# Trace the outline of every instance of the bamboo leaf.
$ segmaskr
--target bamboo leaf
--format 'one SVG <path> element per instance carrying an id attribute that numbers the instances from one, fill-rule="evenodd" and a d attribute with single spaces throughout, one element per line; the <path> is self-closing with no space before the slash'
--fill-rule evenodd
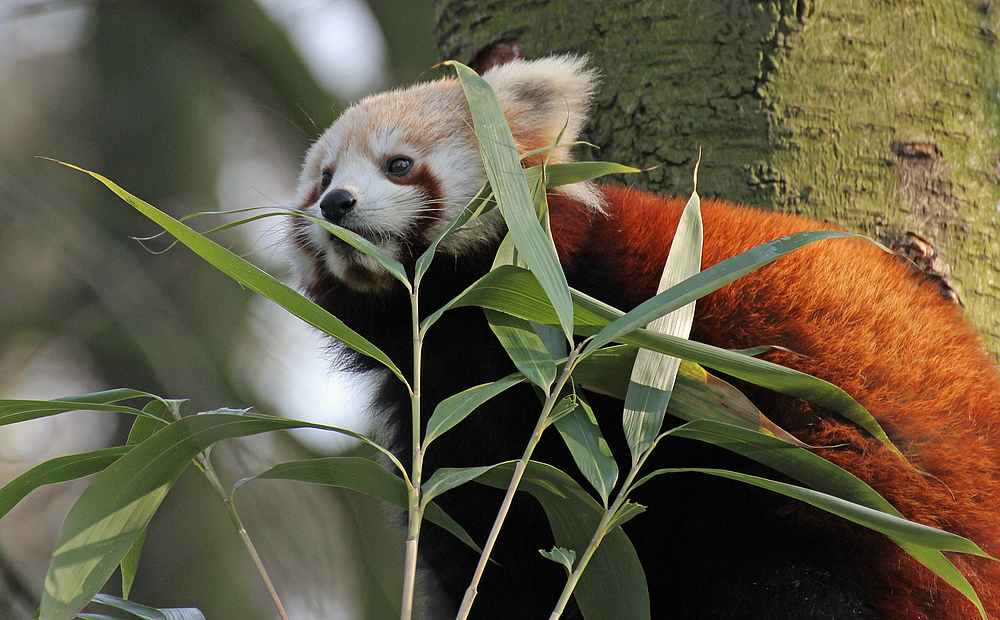
<path id="1" fill-rule="evenodd" d="M 171 403 L 161 401 L 151 401 L 143 410 L 154 417 L 137 417 L 133 424 L 126 442 L 126 446 L 134 446 L 144 441 L 168 424 L 171 413 L 171 406 L 178 408 L 180 404 L 177 400 Z M 146 529 L 144 528 L 121 561 L 120 566 L 123 598 L 128 599 L 138 568 L 139 561 L 146 536 Z"/>
<path id="2" fill-rule="evenodd" d="M 667 410 L 673 416 L 686 421 L 705 419 L 714 420 L 769 434 L 789 443 L 803 447 L 808 446 L 774 423 L 760 412 L 739 390 L 692 362 L 682 361 L 677 372 L 676 380 Z M 578 364 L 573 373 L 574 380 L 586 389 L 624 400 L 630 379 L 630 374 L 637 348 L 631 345 L 616 345 L 602 348 Z"/>
<path id="3" fill-rule="evenodd" d="M 842 415 L 863 428 L 902 458 L 881 427 L 862 406 L 844 391 L 828 382 L 795 370 L 759 359 L 694 341 L 639 329 L 611 329 L 609 324 L 626 315 L 607 304 L 573 290 L 576 333 L 583 336 L 612 335 L 614 340 L 688 360 L 760 386 L 816 403 Z M 511 266 L 494 269 L 447 304 L 440 312 L 453 308 L 472 305 L 492 309 L 544 324 L 554 324 L 554 315 L 539 286 L 527 271 Z M 674 300 L 642 316 L 652 320 L 660 309 L 674 310 L 678 301 Z M 684 282 L 699 279 L 723 263 L 719 263 Z M 669 294 L 669 289 L 653 299 Z M 634 323 L 636 315 L 624 323 Z M 583 350 L 590 350 L 594 340 Z M 633 312 L 642 309 L 645 303 L 637 307 Z"/>
<path id="4" fill-rule="evenodd" d="M 368 459 L 356 457 L 326 457 L 281 463 L 256 476 L 241 480 L 234 486 L 233 493 L 247 483 L 258 479 L 277 479 L 292 480 L 315 484 L 320 484 L 353 490 L 387 502 L 405 510 L 408 506 L 407 486 L 403 480 L 378 464 Z M 431 522 L 450 532 L 477 552 L 482 552 L 465 530 L 434 503 L 427 503 L 425 517 Z"/>
<path id="5" fill-rule="evenodd" d="M 197 454 L 223 439 L 302 427 L 324 427 L 319 425 L 281 418 L 228 412 L 212 412 L 184 418 L 171 424 L 136 446 L 104 470 L 84 492 L 68 514 L 49 565 L 41 601 L 40 620 L 69 620 L 99 591 L 141 534 L 175 480 Z"/>
<path id="6" fill-rule="evenodd" d="M 5 485 L 0 491 L 0 519 L 4 516 L 32 491 L 40 486 L 77 479 L 100 472 L 128 452 L 129 448 L 125 446 L 118 446 L 77 454 L 53 458 L 33 467 Z"/>
<path id="7" fill-rule="evenodd" d="M 645 506 L 627 500 L 622 504 L 609 523 L 609 527 L 619 527 L 636 516 L 642 513 L 646 510 Z"/>
<path id="8" fill-rule="evenodd" d="M 455 219 L 440 233 L 416 261 L 414 282 L 420 282 L 433 260 L 437 247 L 444 238 L 457 231 L 468 223 L 496 206 L 493 196 L 492 189 L 487 183 Z"/>
<path id="9" fill-rule="evenodd" d="M 656 470 L 635 484 L 636 488 L 652 477 L 672 473 L 701 473 L 731 479 L 772 491 L 804 502 L 884 534 L 895 540 L 935 550 L 967 553 L 989 558 L 975 543 L 956 535 L 921 524 L 909 521 L 901 517 L 845 500 L 835 496 L 799 486 L 733 471 L 703 468 L 670 468 Z"/>
<path id="10" fill-rule="evenodd" d="M 105 177 L 70 164 L 57 162 L 88 174 L 105 185 L 126 202 L 172 235 L 218 269 L 244 286 L 270 299 L 293 314 L 353 349 L 382 363 L 407 385 L 405 377 L 385 354 L 334 316 L 266 272 L 212 241 L 170 216 L 127 192 Z"/>
<path id="11" fill-rule="evenodd" d="M 590 161 L 576 161 L 572 162 L 551 164 L 545 164 L 545 186 L 549 189 L 563 185 L 577 183 L 612 174 L 624 174 L 641 172 L 640 169 L 612 162 Z M 542 165 L 535 165 L 523 170 L 527 184 L 530 188 L 541 175 Z"/>
<path id="12" fill-rule="evenodd" d="M 300 212 L 299 216 L 320 226 L 330 233 L 367 255 L 378 261 L 392 276 L 403 284 L 408 290 L 412 289 L 404 267 L 400 262 L 388 256 L 373 243 L 355 232 L 334 224 L 325 219 Z"/>
<path id="13" fill-rule="evenodd" d="M 608 498 L 617 481 L 619 473 L 617 463 L 602 433 L 592 409 L 583 398 L 567 397 L 577 401 L 579 405 L 555 421 L 556 427 L 570 451 L 577 466 L 589 482 L 597 490 L 606 508 L 608 505 Z"/>
<path id="14" fill-rule="evenodd" d="M 811 452 L 760 433 L 713 421 L 704 420 L 688 423 L 671 430 L 668 434 L 709 442 L 752 459 L 810 486 L 826 495 L 862 510 L 885 515 L 891 518 L 884 522 L 884 530 L 861 521 L 856 522 L 886 534 L 905 551 L 972 601 L 984 613 L 980 600 L 969 582 L 940 551 L 956 551 L 988 557 L 975 543 L 955 535 L 904 520 L 901 514 L 886 500 L 868 485 L 852 474 Z M 813 504 L 826 510 L 825 505 Z M 646 477 L 635 485 L 645 482 Z"/>
<path id="15" fill-rule="evenodd" d="M 523 381 L 524 377 L 518 374 L 513 374 L 494 382 L 473 387 L 450 397 L 439 403 L 427 424 L 424 441 L 424 449 L 432 441 L 463 420 L 478 407 L 503 391 Z"/>
<path id="16" fill-rule="evenodd" d="M 492 330 L 520 372 L 530 381 L 542 388 L 547 395 L 556 375 L 556 365 L 549 353 L 545 344 L 528 321 L 504 313 L 486 310 L 486 317 Z"/>
<path id="17" fill-rule="evenodd" d="M 434 473 L 421 487 L 422 500 L 425 504 L 438 495 L 462 485 L 476 478 L 488 470 L 490 466 L 481 466 L 479 467 L 457 468 L 439 468 Z"/>
<path id="18" fill-rule="evenodd" d="M 596 335 L 582 354 L 586 354 L 620 338 L 623 334 L 645 325 L 659 317 L 676 310 L 697 299 L 701 298 L 799 248 L 821 240 L 848 237 L 864 237 L 856 234 L 834 231 L 800 231 L 761 245 L 711 266 L 660 293 L 639 305 L 628 313 L 611 317 L 612 321 L 607 327 Z M 600 312 L 601 306 L 607 309 L 606 304 L 597 304 L 577 294 L 574 299 L 578 303 L 584 303 L 589 310 Z"/>
<path id="19" fill-rule="evenodd" d="M 94 597 L 94 602 L 127 612 L 146 620 L 206 620 L 204 614 L 196 608 L 173 608 L 159 609 L 143 605 L 110 595 L 104 594 L 99 594 Z"/>
<path id="20" fill-rule="evenodd" d="M 553 245 L 545 233 L 532 206 L 532 200 L 519 159 L 515 144 L 498 99 L 488 84 L 471 69 L 455 61 L 443 63 L 455 67 L 470 107 L 475 131 L 490 184 L 519 253 L 536 276 L 556 312 L 559 324 L 568 341 L 573 339 L 573 310 L 567 282 Z"/>
<path id="21" fill-rule="evenodd" d="M 623 422 L 626 437 L 634 464 L 652 446 L 661 428 L 681 360 L 676 357 L 656 353 L 643 349 L 637 355 L 625 400 Z M 703 234 L 699 195 L 694 191 L 682 212 L 657 289 L 659 293 L 698 273 L 701 268 Z M 695 305 L 694 301 L 655 319 L 646 326 L 648 330 L 684 338 L 689 336 L 694 317 Z"/>
<path id="22" fill-rule="evenodd" d="M 89 410 L 119 412 L 141 417 L 149 415 L 134 407 L 112 404 L 125 400 L 136 398 L 147 398 L 158 399 L 158 397 L 148 393 L 129 389 L 117 389 L 49 400 L 0 399 L 0 425 L 10 424 L 49 416 L 76 410 Z"/>

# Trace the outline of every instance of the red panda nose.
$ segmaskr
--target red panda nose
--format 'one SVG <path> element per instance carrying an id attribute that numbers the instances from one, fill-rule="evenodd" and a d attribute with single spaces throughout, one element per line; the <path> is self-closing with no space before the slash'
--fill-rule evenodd
<path id="1" fill-rule="evenodd" d="M 320 203 L 320 209 L 325 219 L 333 223 L 338 224 L 347 212 L 355 206 L 356 200 L 352 194 L 348 191 L 343 189 L 336 189 L 327 193 L 322 199 Z"/>

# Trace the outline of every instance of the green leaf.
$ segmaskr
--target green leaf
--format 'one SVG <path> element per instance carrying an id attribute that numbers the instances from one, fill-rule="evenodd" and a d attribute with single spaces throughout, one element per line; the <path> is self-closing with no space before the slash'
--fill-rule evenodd
<path id="1" fill-rule="evenodd" d="M 821 496 L 834 497 L 837 501 L 867 512 L 870 518 L 873 512 L 887 517 L 881 523 L 884 530 L 833 510 L 829 511 L 886 534 L 905 551 L 967 597 L 984 613 L 981 603 L 970 583 L 940 551 L 950 550 L 988 557 L 975 543 L 953 534 L 904 520 L 901 514 L 872 488 L 854 475 L 813 453 L 760 433 L 713 421 L 703 420 L 682 425 L 668 432 L 672 435 L 709 442 L 757 461 L 823 492 Z M 654 473 L 635 484 L 643 484 Z M 818 503 L 813 503 L 819 508 L 829 509 Z M 771 488 L 778 493 L 783 491 L 777 488 Z"/>
<path id="2" fill-rule="evenodd" d="M 807 447 L 807 445 L 779 427 L 765 416 L 735 387 L 709 373 L 693 362 L 681 361 L 667 411 L 675 417 L 687 421 L 707 419 L 723 422 L 766 433 L 798 446 Z M 629 384 L 631 370 L 638 348 L 632 345 L 616 345 L 600 349 L 577 365 L 573 374 L 574 380 L 586 389 L 617 398 L 623 399 Z"/>
<path id="3" fill-rule="evenodd" d="M 556 420 L 555 425 L 570 451 L 577 466 L 601 497 L 605 507 L 608 507 L 608 498 L 617 481 L 619 473 L 618 467 L 609 447 L 602 434 L 593 410 L 583 398 L 571 397 L 581 405 Z"/>
<path id="4" fill-rule="evenodd" d="M 471 69 L 455 61 L 448 61 L 444 63 L 455 67 L 470 107 L 474 126 L 489 181 L 518 251 L 537 278 L 556 312 L 559 324 L 568 341 L 573 339 L 573 310 L 567 282 L 553 245 L 545 233 L 538 219 L 520 162 L 516 147 L 498 98 L 487 83 Z"/>
<path id="5" fill-rule="evenodd" d="M 644 620 L 650 617 L 648 590 L 644 573 L 633 546 L 620 528 L 614 528 L 608 532 L 584 571 L 574 592 L 583 616 L 589 620 Z M 532 461 L 528 463 L 519 489 L 528 492 L 541 503 L 553 532 L 557 546 L 567 549 L 585 549 L 596 531 L 605 510 L 578 484 L 562 471 L 545 464 Z M 506 490 L 516 463 L 511 462 L 498 465 L 478 478 L 479 482 Z"/>
<path id="6" fill-rule="evenodd" d="M 492 330 L 519 371 L 530 381 L 541 388 L 547 395 L 556 376 L 556 365 L 542 340 L 530 322 L 508 314 L 489 310 L 485 310 L 487 320 Z"/>
<path id="7" fill-rule="evenodd" d="M 625 316 L 622 312 L 602 302 L 577 291 L 573 291 L 576 330 L 579 335 L 590 336 L 601 333 L 623 343 L 631 344 L 691 361 L 775 391 L 807 400 L 837 412 L 863 428 L 902 458 L 881 427 L 861 405 L 841 389 L 825 381 L 798 371 L 763 360 L 697 342 L 632 327 L 610 330 L 610 323 Z M 464 291 L 439 311 L 465 306 L 481 306 L 544 324 L 554 324 L 554 315 L 538 284 L 529 272 L 513 266 L 505 266 L 492 271 Z M 623 322 L 629 324 L 640 320 L 657 318 L 659 310 L 674 311 L 679 303 L 675 300 L 637 318 L 633 313 L 643 308 L 646 302 L 627 314 L 633 317 Z M 701 278 L 723 263 L 719 263 L 684 281 L 688 283 Z M 668 294 L 669 290 L 653 298 L 658 299 Z M 697 298 L 684 295 L 682 301 Z M 592 341 L 583 351 L 591 349 Z M 672 290 L 686 285 L 682 283 Z"/>
<path id="8" fill-rule="evenodd" d="M 50 400 L 0 399 L 0 426 L 59 414 L 76 410 L 88 410 L 117 412 L 140 416 L 148 415 L 139 409 L 128 406 L 111 404 L 124 400 L 135 398 L 159 398 L 145 392 L 127 389 L 111 390 Z"/>
<path id="9" fill-rule="evenodd" d="M 711 266 L 673 286 L 640 304 L 624 315 L 617 311 L 609 318 L 613 321 L 597 334 L 584 350 L 586 354 L 620 338 L 624 334 L 649 323 L 657 318 L 680 308 L 801 247 L 821 240 L 845 237 L 865 237 L 855 234 L 836 231 L 800 231 L 763 244 Z M 579 294 L 574 296 L 577 303 L 583 303 L 589 310 L 605 314 L 608 306 Z"/>
<path id="10" fill-rule="evenodd" d="M 546 425 L 556 424 L 560 420 L 571 413 L 581 404 L 582 400 L 574 395 L 565 397 L 559 400 L 551 410 L 546 419 Z"/>
<path id="11" fill-rule="evenodd" d="M 523 381 L 524 377 L 519 374 L 513 374 L 491 383 L 484 384 L 467 389 L 440 402 L 436 407 L 427 424 L 424 441 L 424 449 L 432 441 L 463 420 L 478 407 L 503 391 Z"/>
<path id="12" fill-rule="evenodd" d="M 669 468 L 655 471 L 636 483 L 635 488 L 654 476 L 671 473 L 701 473 L 731 479 L 772 491 L 804 502 L 884 534 L 895 540 L 935 550 L 967 553 L 989 558 L 976 544 L 962 537 L 925 525 L 909 521 L 901 517 L 845 500 L 835 496 L 799 486 L 733 471 L 702 468 Z"/>
<path id="13" fill-rule="evenodd" d="M 623 424 L 633 463 L 639 462 L 641 456 L 651 448 L 661 429 L 681 359 L 645 350 L 638 351 L 625 400 Z M 682 212 L 657 289 L 658 294 L 697 273 L 701 270 L 703 233 L 699 195 L 694 191 Z M 651 331 L 685 338 L 689 337 L 694 317 L 695 301 L 681 307 L 650 322 L 646 327 Z"/>
<path id="14" fill-rule="evenodd" d="M 104 470 L 83 493 L 68 514 L 49 565 L 41 601 L 41 620 L 69 620 L 94 596 L 107 581 L 141 534 L 175 480 L 197 454 L 223 439 L 302 427 L 324 428 L 320 425 L 259 415 L 212 412 L 184 418 L 172 423 L 132 449 Z"/>
<path id="15" fill-rule="evenodd" d="M 388 256 L 373 243 L 360 235 L 352 231 L 334 224 L 323 218 L 319 218 L 299 211 L 299 216 L 320 226 L 335 236 L 367 255 L 375 259 L 385 268 L 387 272 L 404 285 L 408 291 L 412 289 L 404 267 L 400 262 Z"/>
<path id="16" fill-rule="evenodd" d="M 549 551 L 539 550 L 539 552 L 543 557 L 560 564 L 566 568 L 567 573 L 571 573 L 576 559 L 576 552 L 572 550 L 556 546 Z"/>
<path id="17" fill-rule="evenodd" d="M 495 207 L 496 203 L 493 199 L 492 189 L 487 183 L 455 219 L 440 233 L 416 261 L 414 282 L 420 282 L 433 260 L 437 247 L 444 238 L 458 230 L 470 221 Z"/>
<path id="18" fill-rule="evenodd" d="M 118 446 L 83 453 L 53 458 L 33 467 L 10 482 L 0 490 L 0 519 L 4 516 L 26 496 L 35 489 L 44 485 L 72 480 L 100 472 L 128 452 L 129 448 L 125 446 Z"/>
<path id="19" fill-rule="evenodd" d="M 841 389 L 828 382 L 795 370 L 759 359 L 664 334 L 656 334 L 642 329 L 620 337 L 622 341 L 680 357 L 775 391 L 807 400 L 837 412 L 863 428 L 903 459 L 902 455 L 892 443 L 879 424 L 862 405 Z"/>
<path id="20" fill-rule="evenodd" d="M 179 409 L 180 401 L 152 401 L 144 407 L 144 411 L 154 417 L 137 417 L 133 424 L 126 442 L 126 446 L 134 446 L 144 441 L 168 424 L 171 417 L 171 407 Z M 145 527 L 122 560 L 120 566 L 123 598 L 128 599 L 133 585 L 146 535 Z"/>
<path id="21" fill-rule="evenodd" d="M 609 527 L 619 527 L 636 516 L 642 513 L 646 510 L 645 506 L 626 500 L 619 508 L 609 523 Z"/>
<path id="22" fill-rule="evenodd" d="M 371 460 L 357 457 L 325 457 L 281 463 L 256 476 L 241 480 L 234 486 L 233 493 L 247 483 L 258 479 L 277 479 L 292 480 L 353 490 L 387 502 L 406 511 L 409 503 L 406 483 L 400 478 Z M 426 519 L 450 532 L 478 553 L 482 552 L 465 530 L 434 503 L 427 503 L 425 510 Z"/>
<path id="23" fill-rule="evenodd" d="M 57 162 L 85 173 L 101 182 L 138 211 L 163 228 L 181 242 L 218 269 L 244 286 L 270 299 L 293 314 L 353 349 L 382 363 L 407 385 L 405 377 L 384 353 L 335 317 L 293 289 L 259 268 L 193 230 L 179 221 L 127 192 L 105 177 L 70 164 Z"/>
<path id="24" fill-rule="evenodd" d="M 426 503 L 441 494 L 464 484 L 478 477 L 490 468 L 488 465 L 478 467 L 456 468 L 439 468 L 434 473 L 421 487 L 422 502 Z"/>
<path id="25" fill-rule="evenodd" d="M 511 265 L 503 265 L 493 269 L 439 309 L 424 319 L 421 328 L 425 329 L 438 320 L 443 313 L 453 308 L 473 306 L 496 310 L 526 319 L 544 325 L 558 325 L 558 318 L 534 274 L 526 269 Z M 581 305 L 574 308 L 574 322 L 594 326 L 604 326 L 611 320 L 589 308 Z"/>
<path id="26" fill-rule="evenodd" d="M 578 161 L 545 165 L 545 186 L 549 189 L 562 185 L 571 184 L 591 180 L 598 177 L 613 174 L 639 173 L 640 169 L 612 162 L 590 161 Z M 536 165 L 523 170 L 527 185 L 531 187 L 541 175 L 542 165 Z"/>
<path id="27" fill-rule="evenodd" d="M 99 594 L 94 597 L 94 602 L 125 611 L 145 620 L 206 620 L 204 614 L 196 608 L 176 608 L 158 609 L 128 601 L 121 598 L 105 594 Z"/>

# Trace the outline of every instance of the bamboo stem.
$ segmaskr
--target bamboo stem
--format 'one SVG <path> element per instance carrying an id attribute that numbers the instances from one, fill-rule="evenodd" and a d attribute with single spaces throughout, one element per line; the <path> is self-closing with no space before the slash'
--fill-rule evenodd
<path id="1" fill-rule="evenodd" d="M 234 504 L 222 485 L 207 455 L 203 453 L 197 457 L 197 462 L 208 480 L 210 485 L 220 497 L 227 512 L 248 551 L 255 566 L 276 608 L 281 620 L 289 620 L 283 605 L 262 561 L 239 516 Z"/>
<path id="2" fill-rule="evenodd" d="M 421 494 L 423 455 L 421 440 L 421 375 L 423 334 L 420 329 L 418 295 L 420 282 L 415 282 L 410 296 L 411 304 L 411 325 L 413 336 L 413 388 L 411 394 L 411 444 L 412 448 L 411 471 L 411 485 L 408 490 L 408 533 L 405 545 L 405 552 L 401 614 L 401 620 L 412 620 L 420 529 L 424 510 L 421 504 Z"/>
<path id="3" fill-rule="evenodd" d="M 456 620 L 466 620 L 478 591 L 478 586 L 515 494 L 531 456 L 547 424 L 548 417 L 552 410 L 576 363 L 580 350 L 579 345 L 570 352 L 558 381 L 548 396 L 522 457 L 517 463 L 510 483 L 496 518 L 460 607 Z"/>

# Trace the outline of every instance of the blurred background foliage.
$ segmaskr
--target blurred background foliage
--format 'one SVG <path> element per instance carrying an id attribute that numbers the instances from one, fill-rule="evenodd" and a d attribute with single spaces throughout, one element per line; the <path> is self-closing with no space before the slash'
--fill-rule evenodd
<path id="1" fill-rule="evenodd" d="M 88 177 L 37 157 L 51 157 L 97 171 L 172 215 L 290 204 L 302 153 L 345 104 L 371 91 L 435 76 L 434 11 L 431 0 L 1 0 L 0 5 L 0 397 L 48 398 L 126 386 L 173 398 L 189 398 L 188 412 L 238 406 L 365 429 L 356 414 L 364 400 L 364 387 L 331 383 L 323 350 L 309 330 L 230 281 L 182 247 L 165 251 L 169 239 L 135 240 L 156 234 L 156 227 Z M 367 542 L 386 535 L 371 514 L 384 509 L 353 496 L 289 483 L 257 482 L 236 498 L 252 536 L 259 541 L 292 618 L 388 618 L 398 590 L 367 577 L 393 572 L 395 553 Z M 155 606 L 198 606 L 213 620 L 276 617 L 233 530 L 199 476 L 187 475 L 169 497 L 150 531 L 132 598 Z M 38 601 L 49 554 L 61 521 L 83 486 L 69 484 L 38 490 L 0 522 L 0 618 L 30 618 Z M 42 460 L 123 440 L 129 420 L 87 413 L 0 428 L 0 482 L 4 483 Z M 232 481 L 310 451 L 327 453 L 358 448 L 312 435 L 264 438 L 221 446 L 215 454 Z M 287 281 L 291 277 L 280 246 L 279 218 L 221 233 L 216 239 Z M 227 216 L 196 218 L 199 231 L 224 223 Z"/>

